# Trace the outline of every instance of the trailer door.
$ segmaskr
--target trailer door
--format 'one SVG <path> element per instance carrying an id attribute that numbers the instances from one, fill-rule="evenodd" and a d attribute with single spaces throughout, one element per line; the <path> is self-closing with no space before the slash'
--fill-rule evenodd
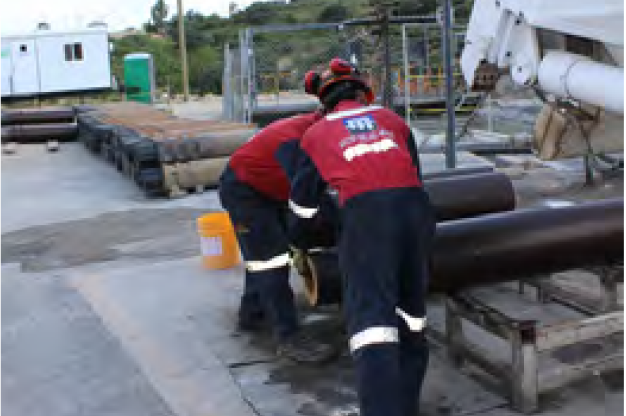
<path id="1" fill-rule="evenodd" d="M 12 95 L 24 95 L 35 94 L 39 92 L 38 65 L 34 39 L 20 39 L 12 42 L 11 50 L 12 70 Z"/>
<path id="2" fill-rule="evenodd" d="M 12 76 L 11 53 L 11 43 L 2 41 L 1 48 L 1 66 L 0 70 L 1 80 L 0 89 L 2 97 L 7 97 L 12 95 Z"/>

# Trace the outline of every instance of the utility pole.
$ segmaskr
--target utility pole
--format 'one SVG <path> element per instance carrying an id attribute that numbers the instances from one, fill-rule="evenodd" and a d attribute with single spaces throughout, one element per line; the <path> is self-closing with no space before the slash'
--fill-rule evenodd
<path id="1" fill-rule="evenodd" d="M 393 92 L 391 66 L 390 46 L 389 31 L 389 10 L 383 6 L 382 12 L 381 33 L 383 44 L 383 59 L 384 73 L 383 96 L 383 106 L 389 108 L 393 108 Z"/>
<path id="2" fill-rule="evenodd" d="M 443 21 L 442 27 L 443 49 L 445 73 L 446 101 L 447 117 L 446 146 L 446 168 L 456 168 L 455 130 L 455 94 L 453 80 L 453 73 L 452 60 L 454 52 L 452 46 L 450 37 L 452 24 L 452 12 L 450 0 L 443 0 Z"/>
<path id="3" fill-rule="evenodd" d="M 380 78 L 382 105 L 391 108 L 393 107 L 393 99 L 394 93 L 392 85 L 393 81 L 391 65 L 391 57 L 389 33 L 390 29 L 390 19 L 391 9 L 394 5 L 394 0 L 371 0 L 369 1 L 376 23 L 376 27 L 371 33 L 379 37 L 379 46 L 382 47 L 380 59 L 381 66 Z"/>
<path id="4" fill-rule="evenodd" d="M 179 42 L 179 46 L 181 54 L 182 75 L 183 79 L 183 89 L 184 101 L 189 101 L 189 82 L 188 71 L 187 58 L 186 45 L 184 25 L 184 12 L 182 2 L 182 0 L 177 0 L 178 14 Z"/>

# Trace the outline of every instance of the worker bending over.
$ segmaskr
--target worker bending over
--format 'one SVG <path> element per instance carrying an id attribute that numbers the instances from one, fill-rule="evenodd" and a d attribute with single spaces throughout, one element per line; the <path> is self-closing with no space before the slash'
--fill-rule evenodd
<path id="1" fill-rule="evenodd" d="M 294 151 L 298 150 L 298 143 L 307 128 L 320 119 L 321 113 L 315 112 L 279 120 L 264 128 L 234 153 L 220 179 L 219 195 L 222 204 L 231 218 L 244 259 L 246 268 L 244 290 L 239 309 L 238 326 L 241 330 L 258 330 L 268 321 L 272 325 L 278 342 L 278 354 L 299 362 L 321 362 L 331 357 L 334 351 L 330 346 L 314 340 L 300 330 L 292 289 L 289 284 L 290 258 L 289 243 L 286 232 L 287 203 L 290 187 L 287 173 L 293 166 Z"/>
<path id="2" fill-rule="evenodd" d="M 293 214 L 290 219 L 290 234 L 301 249 L 307 250 L 306 236 L 317 213 L 320 199 L 327 184 L 338 192 L 341 209 L 341 234 L 338 246 L 340 267 L 345 279 L 344 302 L 350 348 L 355 361 L 357 386 L 361 416 L 417 416 L 420 391 L 427 364 L 428 352 L 423 332 L 425 324 L 425 296 L 428 277 L 427 258 L 434 231 L 434 214 L 421 182 L 418 158 L 410 129 L 399 116 L 387 109 L 370 105 L 373 100 L 372 90 L 349 63 L 336 58 L 330 62 L 330 68 L 321 75 L 309 71 L 305 79 L 306 90 L 320 99 L 328 113 L 306 132 L 300 143 L 302 150 L 292 185 L 289 205 Z"/>

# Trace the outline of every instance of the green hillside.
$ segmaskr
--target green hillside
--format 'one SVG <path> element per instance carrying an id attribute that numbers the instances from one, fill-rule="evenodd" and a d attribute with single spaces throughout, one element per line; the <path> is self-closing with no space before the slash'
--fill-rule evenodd
<path id="1" fill-rule="evenodd" d="M 223 50 L 225 43 L 236 44 L 239 30 L 246 27 L 273 24 L 291 24 L 321 22 L 336 22 L 348 19 L 367 16 L 371 13 L 370 0 L 293 0 L 287 4 L 262 2 L 254 3 L 248 7 L 235 13 L 229 18 L 222 18 L 216 15 L 206 16 L 192 10 L 186 13 L 185 20 L 191 91 L 195 94 L 221 93 Z M 125 54 L 139 51 L 153 54 L 157 70 L 157 87 L 162 90 L 170 89 L 171 93 L 180 93 L 182 89 L 178 42 L 177 16 L 168 13 L 166 9 L 157 9 L 160 14 L 146 10 L 146 23 L 143 28 L 145 33 L 130 35 L 113 40 L 112 67 L 117 79 L 122 80 L 122 59 Z M 262 48 L 264 42 L 268 42 L 267 54 L 274 53 L 269 59 L 276 60 L 289 56 L 303 55 L 317 48 L 324 48 L 324 33 L 313 35 L 309 32 L 297 33 L 291 32 L 280 39 L 279 47 L 273 46 L 277 39 L 276 34 L 255 37 L 255 47 Z M 396 1 L 392 12 L 396 15 L 433 14 L 440 0 L 400 0 Z M 454 0 L 456 23 L 466 22 L 473 0 Z"/>

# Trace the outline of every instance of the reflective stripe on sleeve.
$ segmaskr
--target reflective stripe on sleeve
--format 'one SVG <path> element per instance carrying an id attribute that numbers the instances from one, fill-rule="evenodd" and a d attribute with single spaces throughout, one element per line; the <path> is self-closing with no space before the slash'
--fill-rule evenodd
<path id="1" fill-rule="evenodd" d="M 285 253 L 264 261 L 246 261 L 246 268 L 252 272 L 256 272 L 268 270 L 276 268 L 288 266 L 290 263 L 290 257 L 289 253 Z"/>
<path id="2" fill-rule="evenodd" d="M 399 335 L 397 327 L 377 326 L 367 328 L 357 333 L 351 337 L 349 343 L 351 352 L 354 352 L 359 349 L 373 344 L 388 343 L 399 343 Z"/>
<path id="3" fill-rule="evenodd" d="M 398 307 L 396 307 L 396 313 L 401 317 L 402 317 L 407 324 L 409 328 L 413 332 L 421 332 L 425 328 L 426 324 L 426 317 L 420 318 L 411 316 Z"/>
<path id="4" fill-rule="evenodd" d="M 309 219 L 313 217 L 318 212 L 319 208 L 313 208 L 303 207 L 297 204 L 291 200 L 289 200 L 288 205 L 292 212 L 299 217 Z"/>

